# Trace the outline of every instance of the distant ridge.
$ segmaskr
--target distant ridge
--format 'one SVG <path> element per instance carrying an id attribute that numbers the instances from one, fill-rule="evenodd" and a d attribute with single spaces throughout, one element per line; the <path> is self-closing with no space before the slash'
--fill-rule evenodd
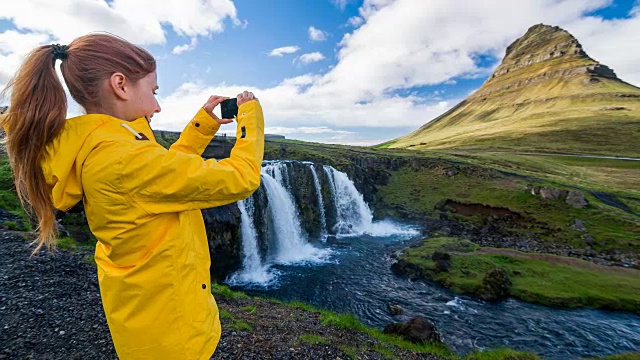
<path id="1" fill-rule="evenodd" d="M 530 27 L 526 34 L 509 45 L 502 63 L 477 91 L 445 113 L 410 134 L 378 146 L 383 147 L 421 149 L 474 149 L 582 153 L 636 156 L 640 155 L 640 89 L 619 79 L 613 70 L 589 57 L 575 37 L 559 27 L 540 24 Z"/>

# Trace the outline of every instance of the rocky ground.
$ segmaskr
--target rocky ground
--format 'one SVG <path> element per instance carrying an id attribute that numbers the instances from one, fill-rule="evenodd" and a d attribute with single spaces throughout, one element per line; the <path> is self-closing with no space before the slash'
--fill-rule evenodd
<path id="1" fill-rule="evenodd" d="M 0 359 L 116 359 L 116 355 L 101 304 L 95 266 L 91 262 L 92 250 L 83 250 L 73 253 L 63 251 L 53 254 L 42 251 L 30 258 L 31 250 L 22 232 L 0 231 Z M 217 297 L 222 316 L 223 334 L 213 359 L 381 359 L 387 357 L 406 359 L 438 359 L 438 357 L 401 350 L 393 345 L 385 344 L 366 334 L 353 330 L 322 325 L 319 313 L 279 304 L 268 300 Z"/>

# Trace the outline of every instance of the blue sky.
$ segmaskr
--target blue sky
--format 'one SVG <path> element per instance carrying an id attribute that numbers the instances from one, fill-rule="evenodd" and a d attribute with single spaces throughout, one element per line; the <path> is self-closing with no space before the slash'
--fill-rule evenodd
<path id="1" fill-rule="evenodd" d="M 637 1 L 579 0 L 524 0 L 517 2 L 505 0 L 468 1 L 458 0 L 309 0 L 305 1 L 211 0 L 156 1 L 150 0 L 62 0 L 44 3 L 25 0 L 0 8 L 0 84 L 4 84 L 15 71 L 25 53 L 37 45 L 56 42 L 67 43 L 76 37 L 92 31 L 110 31 L 150 50 L 158 59 L 159 100 L 164 110 L 154 118 L 153 127 L 179 131 L 210 94 L 233 96 L 244 88 L 253 91 L 264 106 L 267 131 L 302 140 L 365 145 L 379 143 L 408 133 L 450 108 L 480 86 L 502 58 L 505 47 L 536 23 L 562 26 L 577 37 L 589 55 L 614 69 L 621 78 L 633 84 L 640 85 L 639 59 L 640 9 Z M 273 56 L 274 49 L 290 48 L 279 56 Z M 81 108 L 70 107 L 70 116 L 80 113 Z M 233 125 L 226 125 L 222 131 L 234 133 Z"/>

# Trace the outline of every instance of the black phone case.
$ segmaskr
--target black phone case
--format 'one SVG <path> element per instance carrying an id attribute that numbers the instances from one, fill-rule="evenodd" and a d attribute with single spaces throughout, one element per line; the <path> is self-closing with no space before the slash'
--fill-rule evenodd
<path id="1" fill-rule="evenodd" d="M 224 101 L 220 104 L 221 106 L 221 117 L 224 119 L 234 119 L 235 116 L 237 116 L 238 110 L 237 102 L 237 98 L 233 98 Z"/>

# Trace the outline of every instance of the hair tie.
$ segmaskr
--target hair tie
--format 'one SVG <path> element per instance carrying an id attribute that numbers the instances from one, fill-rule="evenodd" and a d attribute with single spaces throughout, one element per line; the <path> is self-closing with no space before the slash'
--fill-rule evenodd
<path id="1" fill-rule="evenodd" d="M 67 51 L 68 47 L 67 45 L 53 44 L 51 46 L 51 52 L 53 55 L 54 61 L 57 59 L 64 60 L 68 57 Z"/>

